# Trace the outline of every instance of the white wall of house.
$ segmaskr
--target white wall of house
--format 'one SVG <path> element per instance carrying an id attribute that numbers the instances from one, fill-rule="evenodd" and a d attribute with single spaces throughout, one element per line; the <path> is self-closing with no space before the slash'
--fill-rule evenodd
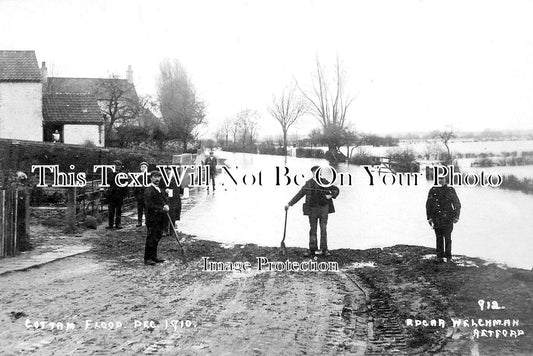
<path id="1" fill-rule="evenodd" d="M 79 145 L 84 144 L 88 141 L 90 141 L 96 145 L 96 146 L 103 147 L 104 145 L 103 137 L 101 137 L 101 131 L 100 126 L 103 125 L 91 124 L 80 125 L 72 124 L 65 124 L 63 128 L 63 142 L 66 144 L 77 144 Z"/>
<path id="2" fill-rule="evenodd" d="M 42 124 L 43 120 L 42 113 L 42 83 L 0 82 L 0 138 L 5 138 L 26 140 L 39 141 L 43 141 L 43 133 Z"/>

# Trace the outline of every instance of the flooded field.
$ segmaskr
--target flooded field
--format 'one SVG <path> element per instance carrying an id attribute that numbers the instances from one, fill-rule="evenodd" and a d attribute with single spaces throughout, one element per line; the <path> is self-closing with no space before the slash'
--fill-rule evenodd
<path id="1" fill-rule="evenodd" d="M 480 141 L 474 142 L 466 141 L 452 140 L 449 144 L 451 153 L 458 153 L 465 154 L 469 153 L 476 154 L 498 154 L 504 152 L 533 152 L 533 140 L 499 141 Z M 381 147 L 363 146 L 353 151 L 355 152 L 362 151 L 370 155 L 381 156 L 386 156 L 391 151 L 408 148 L 418 154 L 423 154 L 432 149 L 439 147 L 443 150 L 445 149 L 443 144 L 439 142 L 429 141 L 421 142 L 403 142 L 395 147 Z M 340 150 L 346 154 L 346 149 L 345 147 Z M 325 151 L 328 147 L 319 147 Z"/>
<path id="2" fill-rule="evenodd" d="M 316 164 L 326 166 L 328 161 L 288 157 L 286 163 L 284 157 L 220 152 L 219 156 L 227 159 L 229 171 L 238 182 L 237 186 L 227 174 L 218 175 L 216 194 L 208 193 L 204 187 L 191 190 L 191 198 L 199 203 L 183 214 L 179 230 L 202 238 L 228 243 L 254 243 L 267 246 L 279 246 L 283 235 L 284 215 L 284 206 L 300 189 L 293 181 L 285 186 L 286 178 L 280 179 L 280 185 L 276 185 L 276 167 L 280 167 L 283 174 L 285 165 L 291 174 L 309 174 L 309 168 Z M 335 201 L 336 213 L 330 215 L 328 225 L 328 241 L 330 249 L 346 248 L 361 249 L 406 244 L 434 247 L 434 235 L 426 220 L 425 203 L 431 183 L 422 178 L 416 186 L 385 185 L 377 182 L 371 187 L 368 174 L 362 167 L 343 164 L 336 168 L 340 172 L 349 173 L 352 179 L 351 184 L 340 187 L 340 195 Z M 492 188 L 470 187 L 456 187 L 457 192 L 463 206 L 460 222 L 454 226 L 452 253 L 480 257 L 518 267 L 532 269 L 533 263 L 529 255 L 532 244 L 533 227 L 530 223 L 533 210 L 533 196 Z M 302 200 L 288 211 L 286 246 L 301 247 L 308 246 L 308 220 L 302 213 Z M 244 184 L 241 177 L 244 173 L 248 174 Z M 252 173 L 257 181 L 252 185 Z M 262 179 L 259 186 L 259 171 Z M 297 182 L 303 184 L 304 178 Z"/>

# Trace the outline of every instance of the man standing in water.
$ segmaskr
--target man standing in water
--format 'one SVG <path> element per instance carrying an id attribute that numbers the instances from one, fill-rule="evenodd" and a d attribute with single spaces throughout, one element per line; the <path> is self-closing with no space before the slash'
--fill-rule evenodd
<path id="1" fill-rule="evenodd" d="M 213 151 L 210 151 L 209 155 L 205 160 L 204 165 L 209 166 L 209 177 L 211 180 L 213 191 L 215 190 L 215 179 L 217 163 L 217 160 L 215 156 Z M 208 189 L 209 191 L 209 187 L 208 185 Z"/>
<path id="2" fill-rule="evenodd" d="M 320 226 L 320 249 L 324 257 L 329 255 L 327 240 L 327 228 L 328 214 L 336 212 L 335 211 L 332 199 L 336 198 L 339 193 L 339 189 L 331 184 L 325 179 L 320 177 L 319 166 L 315 166 L 310 169 L 314 177 L 309 179 L 300 190 L 285 207 L 285 210 L 297 203 L 305 195 L 305 201 L 303 205 L 303 214 L 309 217 L 310 230 L 309 233 L 309 250 L 304 256 L 314 256 L 318 249 L 317 242 L 317 222 Z M 320 179 L 321 184 L 328 187 L 323 187 L 317 183 L 316 179 Z"/>
<path id="3" fill-rule="evenodd" d="M 157 258 L 157 252 L 158 244 L 162 236 L 163 230 L 166 225 L 167 215 L 169 208 L 165 195 L 161 190 L 159 186 L 161 175 L 159 171 L 155 170 L 150 173 L 151 184 L 146 188 L 144 193 L 146 210 L 146 217 L 147 235 L 145 248 L 144 261 L 145 265 L 153 265 L 164 262 L 164 260 Z"/>
<path id="4" fill-rule="evenodd" d="M 451 247 L 452 243 L 451 238 L 451 234 L 453 230 L 453 224 L 458 222 L 460 214 L 461 205 L 458 197 L 453 187 L 447 186 L 447 176 L 439 176 L 439 186 L 432 187 L 429 192 L 426 204 L 426 210 L 428 222 L 435 232 L 436 238 L 436 247 L 437 263 L 443 263 L 445 257 L 448 263 L 452 261 Z"/>

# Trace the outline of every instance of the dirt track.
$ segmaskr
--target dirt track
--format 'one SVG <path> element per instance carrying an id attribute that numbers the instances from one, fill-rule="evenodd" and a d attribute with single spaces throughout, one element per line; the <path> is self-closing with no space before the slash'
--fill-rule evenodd
<path id="1" fill-rule="evenodd" d="M 180 262 L 167 262 L 156 267 L 122 268 L 96 261 L 90 254 L 67 259 L 24 272 L 13 273 L 0 277 L 0 283 L 8 288 L 2 290 L 3 310 L 1 317 L 0 348 L 7 354 L 29 353 L 34 352 L 40 355 L 135 354 L 234 354 L 364 354 L 365 342 L 357 339 L 356 334 L 365 335 L 366 323 L 361 323 L 356 331 L 356 321 L 343 314 L 343 308 L 354 301 L 354 293 L 359 293 L 341 273 L 301 272 L 205 272 L 197 263 L 197 268 L 184 268 Z M 26 328 L 25 320 L 73 323 L 77 326 L 72 330 L 58 330 Z M 113 329 L 85 329 L 85 323 L 88 319 L 101 322 L 121 322 L 124 327 Z M 135 328 L 135 320 L 156 323 Z M 193 322 L 191 327 L 181 327 L 181 320 Z M 170 320 L 179 320 L 176 330 Z"/>
<path id="2" fill-rule="evenodd" d="M 160 243 L 160 257 L 168 259 L 166 263 L 153 267 L 142 264 L 145 231 L 130 224 L 126 229 L 109 231 L 104 229 L 83 231 L 76 235 L 62 236 L 60 231 L 39 231 L 46 243 L 75 241 L 93 245 L 91 252 L 51 263 L 35 269 L 0 275 L 0 323 L 0 354 L 74 355 L 133 354 L 182 355 L 294 355 L 350 354 L 357 355 L 531 355 L 533 342 L 532 321 L 533 272 L 508 268 L 464 256 L 457 256 L 453 264 L 437 265 L 430 259 L 435 250 L 425 247 L 400 245 L 380 249 L 332 251 L 332 256 L 320 260 L 338 262 L 341 272 L 260 272 L 253 268 L 247 272 L 212 272 L 203 270 L 202 255 L 221 262 L 255 261 L 259 255 L 274 261 L 304 261 L 303 249 L 289 248 L 283 257 L 278 249 L 250 244 L 229 246 L 181 235 L 190 262 L 186 265 L 179 261 L 176 241 L 168 236 Z M 525 334 L 519 338 L 473 339 L 473 328 L 454 328 L 451 321 L 452 316 L 459 318 L 518 318 Z M 37 329 L 24 326 L 26 320 L 69 323 L 76 325 L 72 330 L 50 330 L 50 325 Z M 407 318 L 427 320 L 441 318 L 446 320 L 446 328 L 406 326 Z M 506 305 L 505 311 L 480 311 L 477 301 L 488 296 Z M 115 329 L 95 328 L 93 322 L 123 324 Z M 85 329 L 86 320 L 92 320 L 89 329 Z M 354 281 L 365 288 L 364 294 Z"/>

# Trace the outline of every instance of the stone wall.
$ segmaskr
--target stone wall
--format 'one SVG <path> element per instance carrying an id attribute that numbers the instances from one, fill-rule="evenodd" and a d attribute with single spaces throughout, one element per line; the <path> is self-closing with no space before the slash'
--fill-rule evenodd
<path id="1" fill-rule="evenodd" d="M 138 171 L 140 162 L 145 161 L 154 166 L 158 164 L 171 164 L 173 152 L 151 151 L 146 151 L 126 149 L 90 147 L 58 143 L 0 139 L 0 186 L 6 186 L 14 172 L 22 171 L 27 174 L 31 182 L 35 181 L 37 175 L 31 173 L 31 165 L 59 165 L 62 172 L 69 172 L 69 165 L 75 165 L 74 171 L 92 173 L 94 165 L 103 164 L 113 164 L 113 160 L 122 160 L 126 170 L 133 171 Z"/>

